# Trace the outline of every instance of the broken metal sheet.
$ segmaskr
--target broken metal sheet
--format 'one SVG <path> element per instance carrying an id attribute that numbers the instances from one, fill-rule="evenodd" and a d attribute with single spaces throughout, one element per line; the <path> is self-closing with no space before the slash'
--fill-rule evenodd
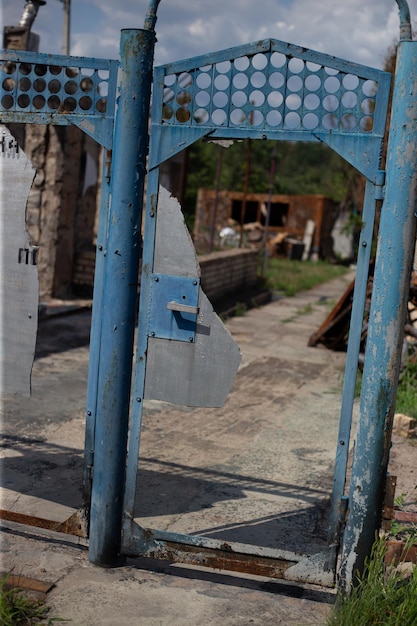
<path id="1" fill-rule="evenodd" d="M 178 341 L 149 336 L 145 384 L 145 398 L 165 401 L 187 406 L 219 407 L 223 405 L 238 368 L 241 357 L 238 346 L 213 309 L 205 294 L 200 287 L 199 292 L 195 336 L 190 335 L 189 340 Z M 179 203 L 165 189 L 160 188 L 157 218 L 154 261 L 154 272 L 160 275 L 166 274 L 198 278 L 201 273 L 192 241 L 185 224 Z M 149 328 L 152 328 L 153 320 L 149 318 Z"/>
<path id="2" fill-rule="evenodd" d="M 37 329 L 39 291 L 37 265 L 38 248 L 30 245 L 29 237 L 26 228 L 26 206 L 29 193 L 36 171 L 6 126 L 0 126 L 0 186 L 1 208 L 0 218 L 2 251 L 0 262 L 0 394 L 17 394 L 30 397 L 31 385 L 31 373 L 35 349 Z"/>

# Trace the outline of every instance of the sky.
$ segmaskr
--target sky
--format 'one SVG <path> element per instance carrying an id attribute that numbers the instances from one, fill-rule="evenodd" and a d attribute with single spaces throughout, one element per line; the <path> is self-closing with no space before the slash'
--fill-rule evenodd
<path id="1" fill-rule="evenodd" d="M 263 39 L 271 38 L 299 45 L 371 67 L 382 68 L 388 50 L 399 38 L 399 12 L 395 0 L 160 0 L 156 29 L 158 41 L 155 52 L 155 64 L 159 65 Z M 120 30 L 124 28 L 142 28 L 149 0 L 71 0 L 71 55 L 118 59 Z M 40 36 L 40 52 L 62 54 L 63 0 L 47 0 L 47 4 L 40 8 L 32 30 Z M 5 25 L 18 25 L 26 0 L 1 0 L 0 27 L 2 32 Z M 417 27 L 417 0 L 409 0 L 412 24 Z"/>

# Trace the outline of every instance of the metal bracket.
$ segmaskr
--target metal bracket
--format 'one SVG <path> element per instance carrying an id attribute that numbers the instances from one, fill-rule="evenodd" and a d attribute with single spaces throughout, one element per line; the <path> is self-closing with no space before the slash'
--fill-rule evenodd
<path id="1" fill-rule="evenodd" d="M 199 309 L 198 304 L 200 281 L 197 277 L 174 276 L 162 274 L 152 274 L 151 279 L 150 313 L 148 320 L 148 336 L 157 338 L 175 340 L 190 343 L 194 343 Z"/>

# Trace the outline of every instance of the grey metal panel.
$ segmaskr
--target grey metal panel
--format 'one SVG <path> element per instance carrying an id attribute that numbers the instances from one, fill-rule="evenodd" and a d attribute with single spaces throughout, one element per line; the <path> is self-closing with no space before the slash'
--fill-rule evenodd
<path id="1" fill-rule="evenodd" d="M 153 272 L 157 274 L 164 274 L 194 277 L 200 277 L 200 269 L 191 237 L 186 227 L 180 205 L 177 199 L 171 195 L 164 187 L 160 186 L 157 214 L 157 223 L 155 241 L 154 263 Z"/>
<path id="2" fill-rule="evenodd" d="M 20 394 L 26 396 L 30 396 L 30 381 L 36 340 L 38 313 L 38 295 L 37 248 L 30 246 L 25 220 L 27 199 L 36 171 L 9 131 L 5 126 L 0 126 L 0 192 L 1 202 L 0 223 L 1 227 L 0 292 L 0 394 Z"/>
<path id="3" fill-rule="evenodd" d="M 197 318 L 196 338 L 194 343 L 189 343 L 153 338 L 149 338 L 146 376 L 145 381 L 145 398 L 168 401 L 176 404 L 188 406 L 221 407 L 224 403 L 238 368 L 241 357 L 238 346 L 213 309 L 204 292 L 200 288 L 199 305 L 200 312 Z"/>
<path id="4" fill-rule="evenodd" d="M 147 355 L 144 398 L 162 400 L 181 405 L 214 407 L 223 406 L 239 365 L 241 356 L 237 345 L 214 311 L 204 292 L 200 288 L 198 302 L 198 312 L 195 339 L 194 343 L 149 337 Z M 194 277 L 200 276 L 200 269 L 192 241 L 185 224 L 180 205 L 164 188 L 160 187 L 157 214 L 154 260 L 154 273 Z M 148 322 L 152 326 L 152 318 Z"/>

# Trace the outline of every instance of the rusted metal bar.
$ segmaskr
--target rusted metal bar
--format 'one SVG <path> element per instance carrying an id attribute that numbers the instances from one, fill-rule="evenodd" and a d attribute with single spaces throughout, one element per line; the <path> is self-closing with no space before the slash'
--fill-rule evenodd
<path id="1" fill-rule="evenodd" d="M 62 533 L 73 535 L 84 538 L 87 537 L 87 527 L 85 514 L 82 510 L 78 510 L 63 522 L 59 522 L 12 511 L 0 509 L 0 519 L 52 531 Z"/>

